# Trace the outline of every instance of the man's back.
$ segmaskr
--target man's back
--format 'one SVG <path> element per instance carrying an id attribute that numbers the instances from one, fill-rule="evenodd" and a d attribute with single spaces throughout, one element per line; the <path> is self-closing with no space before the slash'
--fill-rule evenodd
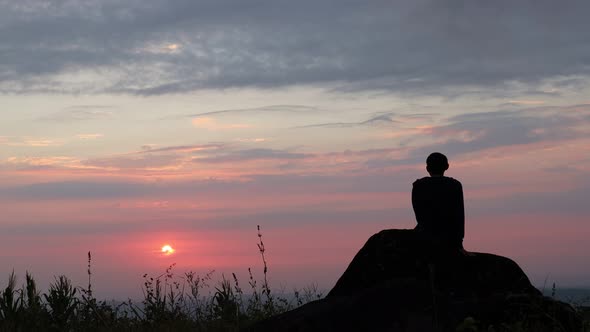
<path id="1" fill-rule="evenodd" d="M 464 235 L 464 207 L 462 186 L 460 182 L 452 178 L 443 176 L 432 176 L 423 178 L 415 181 L 413 185 L 412 194 L 412 202 L 417 221 L 417 230 L 439 236 L 454 243 L 462 243 Z"/>

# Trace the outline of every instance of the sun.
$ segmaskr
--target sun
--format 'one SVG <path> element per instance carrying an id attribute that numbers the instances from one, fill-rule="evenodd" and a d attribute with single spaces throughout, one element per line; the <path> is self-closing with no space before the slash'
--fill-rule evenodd
<path id="1" fill-rule="evenodd" d="M 165 255 L 170 255 L 174 253 L 175 251 L 175 249 L 169 245 L 167 244 L 163 246 L 162 245 L 161 252 Z"/>

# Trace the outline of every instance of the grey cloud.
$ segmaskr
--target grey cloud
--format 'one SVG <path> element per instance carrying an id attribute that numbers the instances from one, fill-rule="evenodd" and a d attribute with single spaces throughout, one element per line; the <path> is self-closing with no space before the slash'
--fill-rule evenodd
<path id="1" fill-rule="evenodd" d="M 81 163 L 85 165 L 104 168 L 131 169 L 145 169 L 163 167 L 175 164 L 180 158 L 180 156 L 176 154 L 142 154 L 144 155 L 128 156 L 120 156 L 103 158 L 89 159 Z"/>
<path id="2" fill-rule="evenodd" d="M 284 113 L 303 113 L 314 112 L 318 110 L 317 108 L 309 106 L 301 105 L 268 105 L 270 106 L 256 107 L 258 108 L 235 109 L 212 111 L 187 115 L 185 116 L 190 118 L 208 116 L 229 115 L 249 113 Z"/>
<path id="3" fill-rule="evenodd" d="M 501 145 L 518 144 L 544 140 L 554 141 L 579 137 L 580 133 L 575 131 L 575 127 L 586 122 L 590 121 L 590 103 L 581 105 L 565 106 L 561 107 L 557 106 L 537 107 L 511 111 L 459 115 L 448 120 L 452 123 L 449 128 L 472 130 L 485 130 L 489 128 L 496 131 L 486 139 Z"/>
<path id="4" fill-rule="evenodd" d="M 169 166 L 177 164 L 182 158 L 193 156 L 197 154 L 204 155 L 219 153 L 218 151 L 225 146 L 219 143 L 211 143 L 209 144 L 201 144 L 177 146 L 171 146 L 156 148 L 149 146 L 143 147 L 141 151 L 120 155 L 101 158 L 95 158 L 83 161 L 84 165 L 107 168 L 128 169 L 138 169 L 155 168 Z"/>
<path id="5" fill-rule="evenodd" d="M 566 113 L 550 112 L 543 114 L 535 109 L 527 110 L 486 113 L 465 114 L 449 119 L 451 124 L 434 128 L 432 136 L 443 138 L 444 142 L 438 145 L 439 150 L 444 150 L 454 154 L 471 152 L 501 146 L 507 146 L 532 143 L 543 141 L 555 141 L 575 138 L 580 135 L 572 129 L 579 122 L 579 118 Z M 452 137 L 462 132 L 473 135 L 473 140 L 462 140 Z M 427 153 L 424 149 L 418 153 Z"/>
<path id="6" fill-rule="evenodd" d="M 218 227 L 235 229 L 237 227 L 247 229 L 252 228 L 253 225 L 272 225 L 277 228 L 288 227 L 295 224 L 300 226 L 305 225 L 316 225 L 320 222 L 324 225 L 332 225 L 334 226 L 352 224 L 361 222 L 367 227 L 376 225 L 387 225 L 386 227 L 393 228 L 397 225 L 414 226 L 412 211 L 405 211 L 400 209 L 390 208 L 380 209 L 368 209 L 361 211 L 343 211 L 324 209 L 307 209 L 285 210 L 274 212 L 262 211 L 258 211 L 254 213 L 230 217 L 220 217 L 212 227 Z M 187 220 L 182 222 L 183 226 L 191 228 L 190 221 Z"/>
<path id="7" fill-rule="evenodd" d="M 40 200 L 52 200 L 65 199 L 76 200 L 110 198 L 147 197 L 166 197 L 210 195 L 237 195 L 255 192 L 262 194 L 274 194 L 279 195 L 287 190 L 291 193 L 337 193 L 406 191 L 410 185 L 409 179 L 417 177 L 412 170 L 385 174 L 369 172 L 327 175 L 314 175 L 306 176 L 286 174 L 280 175 L 247 175 L 248 181 L 238 180 L 197 180 L 182 182 L 133 182 L 126 180 L 106 180 L 101 182 L 88 180 L 41 183 L 23 186 L 0 188 L 0 198 L 7 199 Z"/>
<path id="8" fill-rule="evenodd" d="M 39 183 L 25 186 L 10 188 L 4 188 L 0 189 L 0 197 L 11 199 L 51 200 L 70 199 L 86 199 L 109 198 L 136 196 L 142 196 L 146 194 L 146 185 L 138 183 L 120 182 L 105 182 L 83 181 L 69 181 L 67 182 L 61 182 Z"/>
<path id="9" fill-rule="evenodd" d="M 74 217 L 66 219 L 51 220 L 50 218 L 44 219 L 42 223 L 20 225 L 8 224 L 0 224 L 0 231 L 12 234 L 72 235 L 89 234 L 122 234 L 135 233 L 139 231 L 159 231 L 163 227 L 169 231 L 205 230 L 242 229 L 250 231 L 256 229 L 256 225 L 268 225 L 274 228 L 289 227 L 289 224 L 316 224 L 320 222 L 325 225 L 339 225 L 360 222 L 370 225 L 380 224 L 392 226 L 398 224 L 413 225 L 413 217 L 410 212 L 395 208 L 357 211 L 336 211 L 328 209 L 318 210 L 284 209 L 275 212 L 265 211 L 245 211 L 237 215 L 223 215 L 232 209 L 230 207 L 217 211 L 219 212 L 214 220 L 201 219 L 197 216 L 180 214 L 171 219 L 168 211 L 166 215 L 158 214 L 149 217 L 141 216 L 142 223 L 132 222 L 111 222 L 107 221 L 99 223 L 89 222 L 83 217 Z M 113 207 L 112 213 L 124 213 Z"/>
<path id="10" fill-rule="evenodd" d="M 251 149 L 239 150 L 209 157 L 196 159 L 193 161 L 200 163 L 220 163 L 235 162 L 255 160 L 290 160 L 303 159 L 310 156 L 309 154 L 291 152 L 283 150 L 258 148 L 259 149 Z"/>
<path id="11" fill-rule="evenodd" d="M 260 148 L 252 149 L 242 149 L 232 150 L 230 147 L 220 143 L 212 143 L 210 144 L 203 144 L 154 148 L 147 146 L 141 151 L 126 154 L 100 158 L 89 159 L 82 162 L 83 165 L 105 168 L 128 169 L 140 169 L 155 168 L 176 165 L 182 160 L 191 160 L 196 163 L 206 163 L 210 164 L 219 163 L 230 163 L 243 161 L 260 160 L 283 160 L 287 161 L 303 159 L 312 156 L 311 154 L 298 153 L 285 150 Z"/>
<path id="12" fill-rule="evenodd" d="M 59 112 L 44 116 L 38 119 L 44 121 L 56 121 L 60 122 L 79 121 L 83 121 L 88 120 L 110 118 L 113 114 L 112 109 L 114 108 L 113 106 L 103 105 L 80 105 L 69 107 Z"/>
<path id="13" fill-rule="evenodd" d="M 272 192 L 276 191 L 280 193 L 285 188 L 289 188 L 289 192 L 296 192 L 331 193 L 336 194 L 360 192 L 386 193 L 389 192 L 403 192 L 408 191 L 411 186 L 411 182 L 420 174 L 413 170 L 397 170 L 396 172 L 384 173 L 369 172 L 365 171 L 356 173 L 352 172 L 342 175 L 308 175 L 304 176 L 296 175 L 258 175 L 253 177 L 254 181 L 245 185 L 259 192 Z"/>
<path id="14" fill-rule="evenodd" d="M 511 81 L 536 82 L 552 77 L 574 75 L 588 76 L 590 69 L 590 35 L 584 32 L 590 30 L 590 22 L 585 15 L 590 9 L 590 3 L 583 0 L 556 1 L 540 0 L 479 2 L 450 0 L 348 1 L 282 1 L 260 0 L 246 2 L 234 0 L 214 0 L 159 2 L 154 0 L 117 2 L 104 0 L 92 2 L 4 2 L 0 4 L 0 39 L 2 43 L 0 55 L 0 92 L 100 92 L 150 94 L 178 93 L 198 89 L 238 87 L 270 88 L 304 84 L 334 84 L 350 89 L 380 89 L 399 91 L 440 91 L 442 87 L 493 86 Z M 96 77 L 82 85 L 58 78 L 81 70 L 91 71 Z M 179 50 L 165 49 L 166 44 L 179 44 Z"/>
<path id="15" fill-rule="evenodd" d="M 489 217 L 509 214 L 528 213 L 541 214 L 546 213 L 551 214 L 557 211 L 562 215 L 567 216 L 571 216 L 586 217 L 590 212 L 590 207 L 587 203 L 587 198 L 590 193 L 590 182 L 582 180 L 578 182 L 577 188 L 561 192 L 543 192 L 521 193 L 511 195 L 499 200 L 490 200 L 472 201 L 467 204 L 472 211 L 471 215 L 475 216 L 480 215 Z M 588 174 L 585 174 L 579 178 L 585 178 Z M 565 222 L 561 220 L 555 220 L 555 222 Z"/>
<path id="16" fill-rule="evenodd" d="M 443 123 L 432 128 L 430 132 L 422 134 L 432 141 L 425 144 L 416 145 L 411 142 L 405 142 L 401 144 L 409 147 L 409 155 L 402 160 L 395 160 L 387 158 L 372 158 L 365 163 L 368 168 L 379 168 L 395 166 L 410 165 L 424 162 L 426 156 L 434 151 L 440 151 L 452 157 L 458 155 L 496 147 L 528 144 L 545 141 L 553 142 L 585 137 L 587 133 L 577 131 L 575 127 L 590 123 L 590 104 L 557 107 L 544 106 L 517 110 L 475 113 L 467 113 L 445 119 Z M 413 139 L 424 139 L 425 137 L 413 137 Z M 463 134 L 464 138 L 456 137 Z"/>
<path id="17" fill-rule="evenodd" d="M 38 183 L 24 186 L 0 188 L 0 198 L 11 199 L 36 200 L 60 200 L 111 199 L 135 197 L 147 197 L 152 196 L 188 193 L 201 193 L 210 190 L 222 190 L 229 188 L 224 182 L 212 181 L 193 181 L 184 183 L 170 184 L 148 183 L 131 182 L 123 180 L 97 181 L 80 180 L 76 181 Z"/>
<path id="18" fill-rule="evenodd" d="M 363 126 L 375 126 L 386 125 L 394 123 L 398 123 L 400 121 L 394 120 L 395 113 L 388 112 L 384 113 L 377 114 L 366 120 L 361 121 L 357 122 L 340 122 L 322 123 L 293 127 L 290 129 L 315 128 L 341 128 Z"/>
<path id="19" fill-rule="evenodd" d="M 172 146 L 157 148 L 153 148 L 149 146 L 145 146 L 138 154 L 154 153 L 167 152 L 179 153 L 188 152 L 202 151 L 222 149 L 226 145 L 219 143 L 211 143 L 209 144 L 183 145 L 184 146 Z"/>
<path id="20" fill-rule="evenodd" d="M 412 114 L 400 114 L 398 117 L 399 120 L 403 122 L 403 121 L 412 120 L 421 120 L 425 119 L 427 120 L 431 120 L 440 115 L 440 113 L 414 113 Z"/>
<path id="21" fill-rule="evenodd" d="M 291 129 L 295 129 L 316 128 L 346 128 L 353 127 L 361 125 L 361 123 L 357 122 L 331 122 L 327 123 L 322 123 L 306 125 L 302 126 L 298 126 L 290 128 Z"/>

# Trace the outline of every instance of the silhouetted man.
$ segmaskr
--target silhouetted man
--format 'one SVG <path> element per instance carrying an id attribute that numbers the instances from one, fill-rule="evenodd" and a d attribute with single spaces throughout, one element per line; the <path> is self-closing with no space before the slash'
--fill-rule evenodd
<path id="1" fill-rule="evenodd" d="M 447 157 L 440 153 L 436 152 L 429 155 L 426 161 L 426 169 L 431 176 L 416 180 L 413 184 L 412 197 L 412 204 L 416 216 L 417 222 L 416 230 L 431 237 L 437 242 L 446 246 L 463 250 L 462 242 L 464 237 L 464 206 L 462 186 L 460 182 L 450 177 L 444 176 L 444 172 L 449 168 Z"/>

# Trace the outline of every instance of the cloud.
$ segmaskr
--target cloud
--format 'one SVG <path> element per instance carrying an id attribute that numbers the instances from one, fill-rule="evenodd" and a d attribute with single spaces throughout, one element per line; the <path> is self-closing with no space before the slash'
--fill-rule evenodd
<path id="1" fill-rule="evenodd" d="M 137 52 L 148 52 L 158 54 L 173 54 L 181 52 L 182 48 L 182 45 L 177 43 L 164 43 L 166 44 L 156 45 L 150 45 L 140 50 L 137 50 Z"/>
<path id="2" fill-rule="evenodd" d="M 523 144 L 542 141 L 548 141 L 552 142 L 580 137 L 580 133 L 576 127 L 590 121 L 590 105 L 580 105 L 572 107 L 549 107 L 531 108 L 523 110 L 465 114 L 456 116 L 449 119 L 450 124 L 433 129 L 432 134 L 439 137 L 455 135 L 459 132 L 464 132 L 479 136 L 474 140 L 458 144 L 455 149 L 465 149 L 473 151 L 495 146 Z M 448 144 L 458 141 L 451 139 Z"/>
<path id="3" fill-rule="evenodd" d="M 112 110 L 115 107 L 106 105 L 78 105 L 69 107 L 59 112 L 44 116 L 40 118 L 40 120 L 47 121 L 65 122 L 84 121 L 109 118 L 113 115 Z"/>
<path id="4" fill-rule="evenodd" d="M 62 145 L 62 143 L 58 141 L 50 139 L 42 139 L 28 138 L 23 141 L 22 145 L 33 147 L 42 147 L 57 146 Z"/>
<path id="5" fill-rule="evenodd" d="M 402 137 L 400 145 L 407 148 L 407 154 L 404 159 L 378 158 L 367 161 L 367 166 L 371 168 L 379 168 L 422 163 L 425 157 L 434 151 L 439 151 L 453 157 L 469 153 L 480 153 L 489 149 L 547 142 L 548 144 L 587 137 L 590 124 L 590 104 L 566 106 L 541 106 L 516 110 L 470 113 L 444 118 L 433 124 L 414 128 L 406 138 Z"/>
<path id="6" fill-rule="evenodd" d="M 183 163 L 188 162 L 195 156 L 200 155 L 207 155 L 223 148 L 223 144 L 212 143 L 210 144 L 202 144 L 175 146 L 159 147 L 155 147 L 148 145 L 142 147 L 142 150 L 119 155 L 100 158 L 93 158 L 83 161 L 82 164 L 86 166 L 121 170 L 126 169 L 146 170 L 151 169 L 178 169 Z"/>
<path id="7" fill-rule="evenodd" d="M 316 157 L 312 154 L 298 153 L 286 150 L 258 148 L 254 149 L 241 149 L 237 144 L 233 146 L 228 144 L 217 143 L 156 147 L 149 145 L 143 146 L 141 150 L 123 154 L 101 157 L 96 157 L 83 160 L 61 156 L 50 157 L 28 158 L 12 157 L 0 163 L 0 166 L 8 166 L 9 170 L 16 167 L 20 170 L 37 170 L 41 167 L 62 174 L 76 171 L 85 171 L 88 176 L 93 176 L 102 172 L 139 177 L 147 175 L 168 175 L 172 176 L 182 174 L 193 176 L 212 177 L 222 174 L 226 177 L 246 177 L 252 173 L 270 172 L 280 166 L 276 163 L 303 160 Z M 247 166 L 240 162 L 275 161 L 264 165 Z M 262 142 L 263 139 L 259 138 L 247 141 L 251 142 Z M 217 165 L 224 165 L 220 173 L 217 169 Z"/>
<path id="8" fill-rule="evenodd" d="M 65 181 L 61 182 L 38 183 L 24 186 L 8 188 L 0 188 L 0 197 L 15 199 L 35 200 L 37 199 L 48 200 L 73 199 L 90 199 L 111 198 L 135 196 L 144 196 L 146 191 L 146 186 L 140 183 L 96 181 Z"/>
<path id="9" fill-rule="evenodd" d="M 327 151 L 300 150 L 289 148 L 263 146 L 255 148 L 241 144 L 245 139 L 226 143 L 193 144 L 169 146 L 145 145 L 141 149 L 122 154 L 79 160 L 75 162 L 44 158 L 12 161 L 8 168 L 13 170 L 15 166 L 27 168 L 52 167 L 52 174 L 85 173 L 90 175 L 102 171 L 137 178 L 144 176 L 193 177 L 231 179 L 245 179 L 256 174 L 320 174 L 356 172 L 356 173 L 386 171 L 422 164 L 425 156 L 434 151 L 440 151 L 455 159 L 462 155 L 507 149 L 516 146 L 530 146 L 534 148 L 543 143 L 550 145 L 584 138 L 590 134 L 590 104 L 565 106 L 541 106 L 521 109 L 463 114 L 444 118 L 441 114 L 434 120 L 429 113 L 416 115 L 429 117 L 431 124 L 418 126 L 411 117 L 402 117 L 393 130 L 385 129 L 400 136 L 378 149 Z M 369 123 L 374 120 L 399 121 L 390 113 L 382 113 L 357 123 Z M 42 139 L 18 142 L 11 137 L 2 144 L 26 144 L 45 145 L 52 143 Z M 246 142 L 261 142 L 262 138 L 252 138 Z"/>
<path id="10" fill-rule="evenodd" d="M 0 187 L 0 197 L 6 198 L 31 200 L 40 199 L 48 200 L 55 199 L 81 199 L 161 197 L 162 200 L 168 197 L 172 200 L 202 195 L 206 195 L 211 198 L 220 197 L 248 196 L 254 193 L 261 195 L 280 196 L 286 189 L 291 194 L 295 194 L 299 197 L 304 197 L 311 193 L 331 195 L 343 195 L 347 197 L 351 194 L 368 192 L 377 193 L 385 193 L 395 191 L 404 192 L 409 185 L 404 177 L 408 177 L 408 170 L 389 174 L 366 173 L 357 175 L 353 174 L 300 175 L 294 174 L 262 175 L 249 175 L 247 179 L 219 180 L 205 179 L 191 179 L 184 181 L 132 181 L 119 177 L 107 177 L 103 176 L 99 179 L 56 181 L 8 187 Z"/>
<path id="11" fill-rule="evenodd" d="M 269 139 L 268 138 L 264 138 L 261 137 L 257 138 L 236 138 L 235 141 L 242 142 L 246 142 L 259 143 L 269 141 Z"/>
<path id="12" fill-rule="evenodd" d="M 98 139 L 104 137 L 104 135 L 102 134 L 79 134 L 75 136 L 82 140 L 93 140 Z"/>
<path id="13" fill-rule="evenodd" d="M 141 169 L 146 170 L 153 169 L 174 168 L 180 164 L 182 157 L 175 154 L 143 154 L 139 155 L 128 155 L 89 159 L 82 162 L 82 164 L 86 166 L 110 169 Z"/>
<path id="14" fill-rule="evenodd" d="M 60 2 L 47 5 L 40 0 L 29 0 L 26 5 L 5 1 L 0 4 L 0 38 L 3 42 L 0 60 L 0 91 L 7 93 L 43 92 L 74 93 L 127 93 L 149 95 L 184 92 L 202 89 L 257 87 L 272 88 L 300 85 L 326 85 L 355 90 L 364 89 L 441 93 L 443 87 L 460 89 L 466 86 L 496 86 L 514 81 L 532 84 L 558 77 L 587 79 L 590 72 L 590 35 L 581 32 L 590 30 L 590 23 L 585 15 L 590 9 L 590 2 L 579 0 L 556 3 L 550 0 L 520 1 L 500 0 L 484 5 L 478 2 L 459 2 L 452 0 L 416 0 L 354 2 L 305 0 L 293 2 L 265 0 L 245 3 L 237 0 L 182 0 L 166 3 L 153 0 L 135 1 Z"/>
<path id="15" fill-rule="evenodd" d="M 142 151 L 136 152 L 134 153 L 152 153 L 167 152 L 182 153 L 202 151 L 222 149 L 226 145 L 219 143 L 211 143 L 209 144 L 202 144 L 190 145 L 174 146 L 162 147 L 158 148 L 148 145 L 142 147 Z"/>
<path id="16" fill-rule="evenodd" d="M 512 100 L 507 103 L 509 105 L 523 105 L 527 106 L 536 105 L 541 105 L 546 104 L 546 101 L 540 100 Z"/>
<path id="17" fill-rule="evenodd" d="M 155 178 L 197 179 L 212 178 L 235 181 L 249 181 L 258 176 L 321 176 L 359 176 L 363 174 L 380 174 L 384 177 L 391 172 L 407 175 L 411 178 L 420 174 L 425 156 L 434 151 L 442 151 L 455 161 L 489 154 L 505 154 L 515 156 L 530 148 L 540 155 L 549 155 L 543 149 L 548 148 L 561 150 L 546 167 L 557 167 L 558 174 L 566 173 L 558 158 L 568 153 L 563 147 L 571 147 L 573 154 L 590 132 L 590 104 L 566 106 L 543 106 L 512 110 L 474 113 L 438 118 L 430 125 L 413 128 L 411 133 L 381 148 L 325 152 L 305 150 L 305 152 L 292 148 L 269 147 L 253 148 L 236 142 L 165 146 L 147 145 L 138 150 L 119 155 L 81 160 L 63 157 L 25 158 L 12 158 L 1 163 L 8 172 L 28 168 L 51 167 L 60 179 L 82 175 L 91 177 L 108 171 L 111 175 L 139 179 L 146 177 Z M 580 177 L 584 166 L 570 167 L 567 172 L 573 177 Z M 372 181 L 370 188 L 382 188 L 379 181 Z M 312 187 L 314 181 L 306 182 L 303 177 L 296 180 Z M 411 120 L 404 119 L 401 125 L 415 125 Z M 544 174 L 557 173 L 550 168 L 540 173 Z M 273 178 L 273 182 L 278 183 L 281 179 Z M 387 179 L 387 183 L 393 183 L 393 179 Z M 358 188 L 363 186 L 355 183 Z"/>
<path id="18" fill-rule="evenodd" d="M 79 165 L 80 160 L 76 158 L 63 156 L 50 156 L 46 157 L 11 157 L 5 160 L 4 163 L 0 163 L 0 164 L 11 165 L 19 167 L 45 167 L 49 166 L 56 167 L 63 167 L 68 168 L 80 166 Z"/>
<path id="19" fill-rule="evenodd" d="M 194 159 L 195 162 L 202 163 L 237 163 L 246 161 L 261 160 L 297 160 L 304 159 L 311 156 L 310 154 L 298 153 L 275 149 L 270 149 L 259 148 L 255 149 L 247 149 L 234 151 L 219 155 L 209 157 Z"/>
<path id="20" fill-rule="evenodd" d="M 297 221 L 297 211 L 305 211 L 310 214 L 305 220 L 322 220 L 330 224 L 332 219 L 325 219 L 321 216 L 332 213 L 340 214 L 348 212 L 357 216 L 349 221 L 372 220 L 372 213 L 381 211 L 397 222 L 413 222 L 410 194 L 412 181 L 425 171 L 407 169 L 398 171 L 311 175 L 305 176 L 289 174 L 252 176 L 247 180 L 226 181 L 206 180 L 142 182 L 134 182 L 119 178 L 104 178 L 96 180 L 61 181 L 0 188 L 0 197 L 6 200 L 36 201 L 41 200 L 110 200 L 134 205 L 129 209 L 145 210 L 145 206 L 137 206 L 138 202 L 170 202 L 172 207 L 189 202 L 197 204 L 183 207 L 177 212 L 186 222 L 194 221 L 194 211 L 214 211 L 216 224 L 226 221 L 266 220 L 270 223 L 277 222 Z M 586 216 L 590 210 L 584 199 L 590 194 L 590 182 L 579 180 L 575 187 L 565 190 L 547 186 L 541 191 L 519 191 L 502 194 L 502 199 L 475 198 L 473 194 L 478 188 L 476 183 L 466 183 L 467 207 L 473 220 L 482 217 L 492 218 L 526 213 L 541 214 L 554 214 L 562 217 L 573 216 Z M 170 216 L 170 210 L 160 215 L 150 213 L 151 217 Z M 497 172 L 486 170 L 491 178 L 498 176 Z M 112 210 L 112 214 L 121 216 L 120 210 Z"/>
<path id="21" fill-rule="evenodd" d="M 389 125 L 395 123 L 399 123 L 399 121 L 393 119 L 396 114 L 389 112 L 377 114 L 366 120 L 355 122 L 332 122 L 315 124 L 293 127 L 290 129 L 315 128 L 344 128 L 362 126 L 376 126 Z"/>
<path id="22" fill-rule="evenodd" d="M 286 161 L 302 160 L 314 157 L 314 154 L 299 153 L 278 149 L 257 148 L 253 149 L 240 149 L 223 144 L 211 144 L 175 146 L 155 148 L 147 146 L 142 150 L 125 154 L 100 158 L 91 158 L 80 163 L 87 167 L 93 167 L 124 170 L 124 169 L 151 170 L 159 169 L 166 170 L 178 170 L 191 171 L 198 164 L 228 164 L 226 169 L 240 169 L 239 163 L 242 162 L 263 160 Z M 277 165 L 270 164 L 266 166 L 271 168 Z M 242 172 L 237 173 L 241 175 L 247 175 Z M 266 169 L 260 169 L 263 173 Z M 259 138 L 256 142 L 260 142 Z"/>
<path id="23" fill-rule="evenodd" d="M 194 118 L 205 117 L 209 117 L 223 115 L 227 115 L 246 114 L 251 113 L 255 114 L 260 113 L 303 113 L 316 112 L 317 108 L 309 106 L 303 105 L 270 105 L 266 106 L 252 108 L 238 109 L 231 109 L 212 111 L 188 115 L 186 117 Z"/>
<path id="24" fill-rule="evenodd" d="M 588 172 L 580 172 L 570 178 L 577 179 L 575 187 L 564 190 L 557 188 L 547 188 L 543 191 L 536 192 L 515 192 L 508 195 L 503 195 L 506 199 L 473 200 L 470 204 L 474 215 L 490 217 L 509 214 L 521 214 L 528 213 L 540 215 L 545 215 L 560 214 L 564 217 L 570 217 L 574 216 L 585 217 L 590 213 L 590 207 L 586 202 L 585 198 L 590 194 L 590 182 L 586 180 Z M 562 222 L 558 220 L 554 222 Z"/>
<path id="25" fill-rule="evenodd" d="M 203 129 L 214 130 L 219 130 L 240 129 L 251 128 L 252 126 L 248 124 L 241 123 L 237 123 L 225 124 L 219 122 L 213 118 L 209 117 L 197 117 L 192 119 L 192 125 L 197 128 Z"/>
<path id="26" fill-rule="evenodd" d="M 65 143 L 61 140 L 48 138 L 38 137 L 31 137 L 26 136 L 22 137 L 0 137 L 0 144 L 11 146 L 41 147 L 50 147 L 61 146 Z"/>

